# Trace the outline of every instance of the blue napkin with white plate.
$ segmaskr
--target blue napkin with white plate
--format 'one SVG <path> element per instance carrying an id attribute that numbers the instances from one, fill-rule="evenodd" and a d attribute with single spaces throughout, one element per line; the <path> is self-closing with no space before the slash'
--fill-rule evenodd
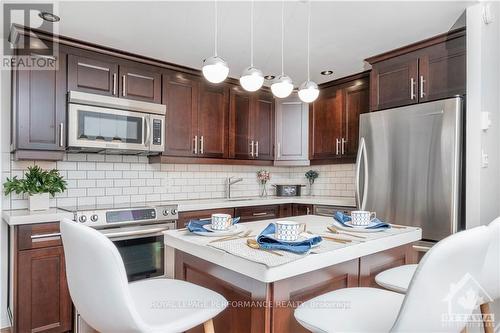
<path id="1" fill-rule="evenodd" d="M 188 222 L 188 223 L 186 227 L 191 232 L 214 232 L 203 227 L 205 225 L 211 224 L 211 219 L 193 219 Z M 233 218 L 233 225 L 238 223 L 240 219 L 240 217 L 237 217 Z"/>
<path id="2" fill-rule="evenodd" d="M 337 211 L 334 215 L 334 219 L 340 224 L 345 227 L 351 228 L 355 228 L 351 225 L 346 224 L 346 222 L 351 222 L 351 217 L 341 212 Z M 364 228 L 367 229 L 386 229 L 391 228 L 389 224 L 382 221 L 377 218 L 374 218 L 369 225 Z"/>
<path id="3" fill-rule="evenodd" d="M 275 234 L 276 228 L 274 223 L 270 223 L 259 235 L 257 238 L 257 241 L 261 247 L 261 248 L 271 250 L 283 250 L 299 254 L 307 253 L 313 246 L 321 242 L 322 240 L 321 236 L 316 236 L 312 237 L 300 242 L 292 242 L 280 241 L 270 237 L 267 235 Z"/>

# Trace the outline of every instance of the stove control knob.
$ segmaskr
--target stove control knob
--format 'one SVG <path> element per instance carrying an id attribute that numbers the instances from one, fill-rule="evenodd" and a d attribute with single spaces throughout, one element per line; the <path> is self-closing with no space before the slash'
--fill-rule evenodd
<path id="1" fill-rule="evenodd" d="M 93 214 L 90 218 L 92 222 L 97 222 L 98 220 L 98 216 L 97 214 Z"/>
<path id="2" fill-rule="evenodd" d="M 86 215 L 81 215 L 78 220 L 79 220 L 80 223 L 84 223 L 88 220 L 87 219 Z"/>
<path id="3" fill-rule="evenodd" d="M 174 215 L 178 214 L 177 213 L 177 208 L 176 210 L 175 208 L 171 210 L 171 214 Z"/>
<path id="4" fill-rule="evenodd" d="M 170 214 L 170 210 L 168 209 L 164 209 L 163 211 L 163 215 L 166 216 L 168 216 Z"/>

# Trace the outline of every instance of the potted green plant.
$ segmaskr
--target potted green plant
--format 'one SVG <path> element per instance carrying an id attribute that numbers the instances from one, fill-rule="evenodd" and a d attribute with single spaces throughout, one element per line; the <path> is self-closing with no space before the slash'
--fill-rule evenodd
<path id="1" fill-rule="evenodd" d="M 67 183 L 59 173 L 59 171 L 55 169 L 49 171 L 43 170 L 38 166 L 30 166 L 25 174 L 23 179 L 18 179 L 16 175 L 12 178 L 7 178 L 7 181 L 3 184 L 5 196 L 13 192 L 17 194 L 28 194 L 29 206 L 29 210 L 45 210 L 49 208 L 49 194 L 53 197 L 56 193 L 60 193 L 66 190 Z"/>

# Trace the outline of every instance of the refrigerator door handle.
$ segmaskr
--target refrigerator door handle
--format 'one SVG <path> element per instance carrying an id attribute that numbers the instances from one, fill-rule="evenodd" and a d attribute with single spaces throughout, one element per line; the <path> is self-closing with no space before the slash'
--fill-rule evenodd
<path id="1" fill-rule="evenodd" d="M 368 161 L 366 151 L 366 145 L 364 137 L 360 137 L 358 152 L 356 162 L 356 202 L 357 206 L 360 210 L 364 210 L 368 187 Z M 361 198 L 360 194 L 360 181 L 361 163 L 363 161 L 364 171 L 363 194 Z"/>

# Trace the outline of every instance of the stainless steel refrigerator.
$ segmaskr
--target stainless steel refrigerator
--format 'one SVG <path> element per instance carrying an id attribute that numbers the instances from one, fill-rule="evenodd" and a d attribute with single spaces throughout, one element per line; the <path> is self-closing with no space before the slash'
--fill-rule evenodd
<path id="1" fill-rule="evenodd" d="M 449 99 L 364 114 L 360 115 L 360 140 L 356 166 L 356 196 L 358 208 L 375 212 L 380 219 L 391 223 L 421 227 L 423 231 L 423 239 L 431 242 L 438 241 L 460 229 L 460 205 L 462 133 L 462 99 L 457 97 Z"/>

